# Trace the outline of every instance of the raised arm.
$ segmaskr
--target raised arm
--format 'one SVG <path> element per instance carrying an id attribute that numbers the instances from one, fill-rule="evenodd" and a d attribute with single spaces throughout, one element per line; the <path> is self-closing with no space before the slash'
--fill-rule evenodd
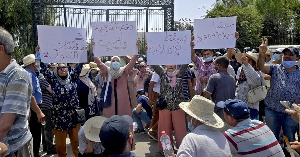
<path id="1" fill-rule="evenodd" d="M 78 79 L 82 69 L 83 65 L 83 63 L 80 63 L 76 65 L 74 69 L 73 69 L 71 74 L 71 78 L 75 80 L 76 79 Z"/>
<path id="2" fill-rule="evenodd" d="M 177 76 L 181 78 L 183 78 L 188 68 L 188 64 L 184 64 L 182 65 L 181 65 L 178 71 L 178 72 Z"/>
<path id="3" fill-rule="evenodd" d="M 126 70 L 128 74 L 133 68 L 138 58 L 138 56 L 136 55 L 134 55 L 129 63 L 126 65 L 125 70 L 125 72 Z"/>
<path id="4" fill-rule="evenodd" d="M 45 79 L 51 84 L 52 83 L 54 78 L 52 77 L 54 77 L 52 73 L 50 71 L 48 67 L 45 63 L 41 62 L 40 65 L 41 68 L 40 73 L 42 73 Z"/>
<path id="5" fill-rule="evenodd" d="M 241 57 L 241 59 L 243 64 L 242 67 L 244 71 L 245 75 L 247 79 L 247 83 L 252 86 L 255 87 L 261 84 L 262 79 L 259 73 L 256 71 L 255 70 L 248 62 L 248 60 L 245 54 Z"/>
<path id="6" fill-rule="evenodd" d="M 191 56 L 192 62 L 196 63 L 194 62 L 196 62 L 196 57 L 197 57 L 195 53 L 194 46 L 194 36 L 192 36 L 191 43 Z"/>
<path id="7" fill-rule="evenodd" d="M 226 56 L 229 60 L 235 53 L 235 49 L 234 48 L 230 48 L 226 54 L 223 55 Z M 239 38 L 239 33 L 237 32 L 236 31 L 235 36 L 236 40 L 240 39 Z"/>
<path id="8" fill-rule="evenodd" d="M 151 66 L 156 73 L 161 77 L 163 75 L 165 71 L 161 66 L 157 65 L 153 65 Z"/>
<path id="9" fill-rule="evenodd" d="M 100 57 L 94 57 L 94 60 L 98 67 L 101 71 L 103 75 L 103 80 L 104 82 L 107 81 L 108 75 L 108 67 L 98 58 Z"/>
<path id="10" fill-rule="evenodd" d="M 270 70 L 270 66 L 265 64 L 265 54 L 267 50 L 268 39 L 266 39 L 266 42 L 262 37 L 262 43 L 259 47 L 259 55 L 257 63 L 257 68 L 261 71 L 266 74 L 269 74 Z"/>

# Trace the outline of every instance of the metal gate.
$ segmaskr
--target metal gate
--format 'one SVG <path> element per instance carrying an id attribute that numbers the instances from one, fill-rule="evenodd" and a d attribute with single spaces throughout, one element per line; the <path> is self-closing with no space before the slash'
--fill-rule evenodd
<path id="1" fill-rule="evenodd" d="M 145 38 L 145 32 L 160 32 L 170 30 L 174 30 L 174 0 L 104 0 L 32 0 L 32 12 L 34 45 L 37 45 L 37 25 L 48 25 L 83 28 L 86 28 L 88 40 L 91 36 L 91 22 L 112 21 L 137 21 L 137 26 L 138 38 L 143 41 Z"/>

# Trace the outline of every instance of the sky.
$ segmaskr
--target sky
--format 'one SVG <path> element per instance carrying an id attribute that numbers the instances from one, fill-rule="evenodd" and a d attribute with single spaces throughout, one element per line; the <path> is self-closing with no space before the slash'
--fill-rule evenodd
<path id="1" fill-rule="evenodd" d="M 188 18 L 192 20 L 190 21 L 194 21 L 194 19 L 202 19 L 206 15 L 206 11 L 211 9 L 216 0 L 175 0 L 174 5 L 174 20 L 177 21 L 182 18 Z"/>

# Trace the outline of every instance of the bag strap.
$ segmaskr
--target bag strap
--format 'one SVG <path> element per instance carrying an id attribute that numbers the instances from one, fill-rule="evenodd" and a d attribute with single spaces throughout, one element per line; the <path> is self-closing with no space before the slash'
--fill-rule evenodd
<path id="1" fill-rule="evenodd" d="M 117 91 L 117 79 L 118 78 L 114 79 L 114 91 L 115 105 L 115 115 L 118 115 L 118 104 Z"/>

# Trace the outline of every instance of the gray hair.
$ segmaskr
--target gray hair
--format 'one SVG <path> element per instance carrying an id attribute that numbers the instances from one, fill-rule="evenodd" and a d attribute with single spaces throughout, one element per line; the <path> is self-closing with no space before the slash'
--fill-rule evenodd
<path id="1" fill-rule="evenodd" d="M 0 45 L 3 45 L 5 49 L 7 55 L 11 55 L 14 51 L 15 44 L 14 43 L 12 35 L 6 30 L 4 28 L 0 27 Z"/>

